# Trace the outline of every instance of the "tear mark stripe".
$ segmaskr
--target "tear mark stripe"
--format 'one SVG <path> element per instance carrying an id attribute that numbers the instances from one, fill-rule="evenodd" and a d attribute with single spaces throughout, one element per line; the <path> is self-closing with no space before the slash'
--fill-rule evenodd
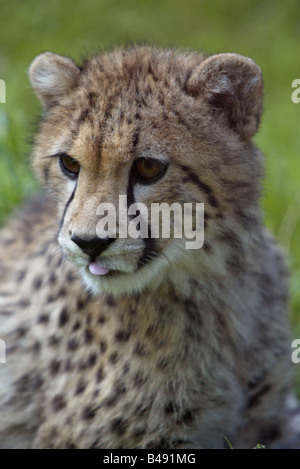
<path id="1" fill-rule="evenodd" d="M 188 167 L 184 165 L 180 164 L 179 163 L 179 167 L 186 173 L 188 177 L 187 181 L 189 181 L 196 185 L 207 197 L 210 204 L 212 206 L 216 208 L 219 208 L 219 203 L 214 194 L 213 191 L 209 185 L 200 180 L 198 176 Z"/>

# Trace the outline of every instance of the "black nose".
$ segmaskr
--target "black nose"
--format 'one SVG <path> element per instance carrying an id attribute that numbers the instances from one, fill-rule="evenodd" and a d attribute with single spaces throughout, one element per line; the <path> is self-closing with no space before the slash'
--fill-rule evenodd
<path id="1" fill-rule="evenodd" d="M 92 258 L 96 258 L 98 256 L 113 242 L 115 238 L 99 238 L 97 237 L 89 239 L 84 239 L 75 235 L 71 237 L 72 241 L 81 248 L 82 251 L 87 254 Z"/>

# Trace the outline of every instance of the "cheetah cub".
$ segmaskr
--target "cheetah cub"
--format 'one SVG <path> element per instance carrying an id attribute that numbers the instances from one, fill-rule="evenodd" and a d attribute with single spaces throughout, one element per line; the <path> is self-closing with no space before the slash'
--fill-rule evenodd
<path id="1" fill-rule="evenodd" d="M 223 448 L 227 438 L 235 448 L 250 448 L 259 443 L 271 447 L 298 447 L 300 439 L 295 427 L 297 404 L 290 395 L 291 381 L 290 339 L 287 315 L 286 269 L 280 252 L 263 226 L 259 203 L 262 174 L 262 156 L 251 141 L 259 126 L 262 108 L 262 78 L 260 68 L 250 59 L 234 54 L 223 54 L 207 57 L 194 53 L 138 46 L 94 56 L 79 67 L 72 59 L 48 52 L 37 56 L 29 68 L 30 81 L 44 109 L 33 152 L 33 166 L 37 176 L 44 184 L 45 192 L 29 202 L 1 232 L 0 309 L 1 320 L 0 337 L 6 343 L 6 363 L 0 365 L 0 445 L 7 448 Z M 99 232 L 99 203 L 120 208 L 120 195 L 128 207 L 137 202 L 150 209 L 152 203 L 204 204 L 204 243 L 201 249 L 186 249 L 186 236 L 175 237 L 172 229 L 169 236 L 119 236 L 119 213 L 116 209 L 116 232 Z M 132 214 L 126 211 L 126 222 L 132 221 Z M 147 227 L 151 233 L 151 218 Z"/>

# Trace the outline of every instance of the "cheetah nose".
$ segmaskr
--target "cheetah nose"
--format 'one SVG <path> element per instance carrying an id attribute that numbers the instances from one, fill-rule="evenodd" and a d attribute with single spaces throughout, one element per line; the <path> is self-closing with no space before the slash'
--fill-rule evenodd
<path id="1" fill-rule="evenodd" d="M 94 237 L 96 238 L 87 239 L 81 238 L 75 235 L 71 237 L 71 239 L 76 245 L 80 247 L 83 252 L 87 254 L 93 259 L 94 259 L 105 251 L 110 244 L 116 239 L 107 237 L 105 238 Z"/>

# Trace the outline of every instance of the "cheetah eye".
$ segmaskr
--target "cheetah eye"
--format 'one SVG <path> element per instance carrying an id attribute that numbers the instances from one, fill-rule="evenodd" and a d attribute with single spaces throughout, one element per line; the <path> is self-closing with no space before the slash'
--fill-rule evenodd
<path id="1" fill-rule="evenodd" d="M 135 161 L 134 166 L 134 174 L 136 178 L 140 183 L 144 184 L 148 184 L 156 181 L 162 177 L 166 170 L 168 165 L 157 160 L 150 158 L 140 158 Z"/>
<path id="2" fill-rule="evenodd" d="M 70 178 L 72 179 L 76 179 L 78 175 L 80 170 L 80 166 L 78 162 L 70 156 L 68 155 L 61 155 L 59 161 L 60 161 L 60 165 L 62 172 Z"/>

